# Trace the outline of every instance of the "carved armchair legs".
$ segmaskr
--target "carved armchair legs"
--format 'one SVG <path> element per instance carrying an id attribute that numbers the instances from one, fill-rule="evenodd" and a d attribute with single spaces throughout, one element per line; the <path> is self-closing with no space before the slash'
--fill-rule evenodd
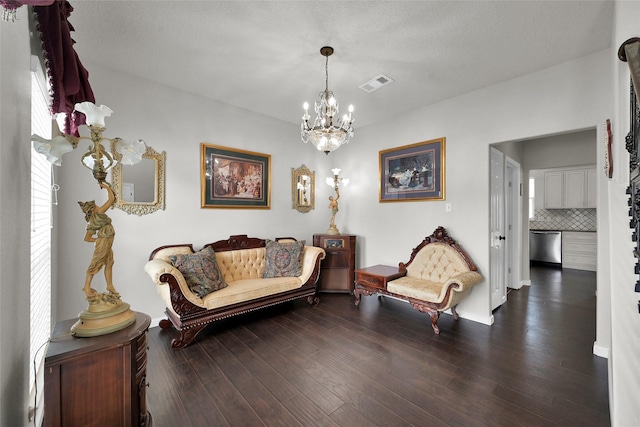
<path id="1" fill-rule="evenodd" d="M 438 325 L 437 327 L 437 322 L 439 318 L 440 312 L 422 304 L 414 300 L 409 301 L 413 307 L 419 311 L 423 313 L 427 313 L 430 317 L 433 330 L 434 330 L 435 334 L 439 334 L 440 332 Z"/>
<path id="2" fill-rule="evenodd" d="M 361 287 L 357 283 L 354 290 L 355 306 L 358 307 L 361 301 L 361 296 L 369 296 L 374 294 L 383 295 L 388 295 L 401 298 L 408 301 L 411 305 L 413 307 L 420 312 L 428 314 L 431 320 L 431 325 L 435 334 L 439 334 L 440 330 L 437 324 L 440 315 L 440 311 L 432 307 L 421 301 L 392 294 L 387 291 L 378 289 L 374 291 Z M 451 307 L 451 310 L 454 320 L 458 320 L 459 316 L 456 309 L 457 305 Z"/>
<path id="3" fill-rule="evenodd" d="M 355 306 L 358 307 L 360 303 L 362 295 L 367 296 L 373 295 L 376 292 L 372 292 L 367 289 L 360 287 L 356 285 L 356 286 L 353 292 L 355 299 Z"/>

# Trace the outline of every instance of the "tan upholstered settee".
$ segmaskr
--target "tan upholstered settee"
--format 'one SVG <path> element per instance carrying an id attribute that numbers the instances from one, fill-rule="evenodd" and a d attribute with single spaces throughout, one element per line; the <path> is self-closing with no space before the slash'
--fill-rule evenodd
<path id="1" fill-rule="evenodd" d="M 473 286 L 482 280 L 482 276 L 478 273 L 477 268 L 468 255 L 447 233 L 443 227 L 438 227 L 431 236 L 426 237 L 412 252 L 410 259 L 407 263 L 399 263 L 398 274 L 386 283 L 384 288 L 368 286 L 366 281 L 356 281 L 354 292 L 357 306 L 362 295 L 383 294 L 408 301 L 415 309 L 430 315 L 433 329 L 436 334 L 440 332 L 437 323 L 440 313 L 450 308 L 455 320 L 459 319 L 456 308 L 459 302 L 469 294 Z"/>
<path id="2" fill-rule="evenodd" d="M 170 245 L 159 247 L 152 252 L 144 268 L 156 285 L 156 289 L 165 303 L 167 319 L 160 321 L 161 328 L 167 328 L 173 325 L 180 333 L 180 338 L 172 340 L 172 348 L 182 348 L 188 345 L 205 326 L 217 320 L 244 313 L 298 298 L 306 298 L 308 303 L 315 306 L 320 301 L 316 295 L 316 284 L 319 276 L 321 260 L 326 256 L 322 248 L 310 246 L 303 246 L 300 264 L 301 272 L 298 276 L 262 278 L 267 264 L 265 257 L 267 241 L 259 238 L 251 238 L 246 235 L 236 235 L 227 239 L 205 245 L 200 252 L 210 248 L 214 250 L 219 274 L 223 277 L 227 286 L 200 297 L 190 287 L 181 271 L 172 264 L 170 257 L 195 254 L 192 244 Z M 282 242 L 290 242 L 296 239 L 289 239 L 277 239 Z"/>

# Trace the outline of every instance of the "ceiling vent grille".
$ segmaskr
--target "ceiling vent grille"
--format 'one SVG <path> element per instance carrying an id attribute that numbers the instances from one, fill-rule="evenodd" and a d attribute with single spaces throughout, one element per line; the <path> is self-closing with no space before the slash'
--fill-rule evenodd
<path id="1" fill-rule="evenodd" d="M 376 90 L 393 82 L 394 80 L 384 74 L 380 74 L 367 82 L 358 87 L 368 93 L 370 93 Z"/>

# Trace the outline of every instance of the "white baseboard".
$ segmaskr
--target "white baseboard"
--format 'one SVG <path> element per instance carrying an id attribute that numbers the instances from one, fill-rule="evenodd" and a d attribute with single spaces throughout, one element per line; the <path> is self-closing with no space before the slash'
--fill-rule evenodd
<path id="1" fill-rule="evenodd" d="M 609 347 L 604 347 L 597 344 L 597 342 L 594 342 L 593 349 L 593 354 L 600 357 L 608 359 L 610 351 Z"/>
<path id="2" fill-rule="evenodd" d="M 458 309 L 457 311 L 459 315 L 459 317 L 479 323 L 491 326 L 494 322 L 494 317 L 495 316 L 491 315 L 487 317 L 483 316 L 479 316 L 471 313 L 461 311 Z M 451 312 L 448 309 L 446 313 L 447 313 Z"/>
<path id="3" fill-rule="evenodd" d="M 167 317 L 162 317 L 158 318 L 155 318 L 151 319 L 150 327 L 158 327 L 161 320 L 165 319 Z"/>
<path id="4" fill-rule="evenodd" d="M 526 286 L 531 286 L 531 280 L 522 280 L 521 283 L 521 285 Z"/>

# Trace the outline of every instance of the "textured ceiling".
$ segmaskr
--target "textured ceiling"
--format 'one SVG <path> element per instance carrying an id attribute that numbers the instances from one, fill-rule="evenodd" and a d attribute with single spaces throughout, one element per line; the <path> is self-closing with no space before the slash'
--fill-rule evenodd
<path id="1" fill-rule="evenodd" d="M 69 0 L 75 10 L 68 19 L 76 30 L 73 36 L 79 56 L 92 73 L 89 64 L 94 63 L 293 123 L 299 123 L 304 100 L 312 104 L 324 88 L 324 59 L 318 51 L 324 45 L 331 45 L 336 51 L 329 59 L 329 86 L 340 103 L 343 113 L 351 102 L 355 107 L 354 129 L 414 109 L 596 52 L 611 46 L 613 2 L 609 1 L 306 1 L 89 1 Z M 363 92 L 358 86 L 383 73 L 396 81 L 372 93 Z"/>

